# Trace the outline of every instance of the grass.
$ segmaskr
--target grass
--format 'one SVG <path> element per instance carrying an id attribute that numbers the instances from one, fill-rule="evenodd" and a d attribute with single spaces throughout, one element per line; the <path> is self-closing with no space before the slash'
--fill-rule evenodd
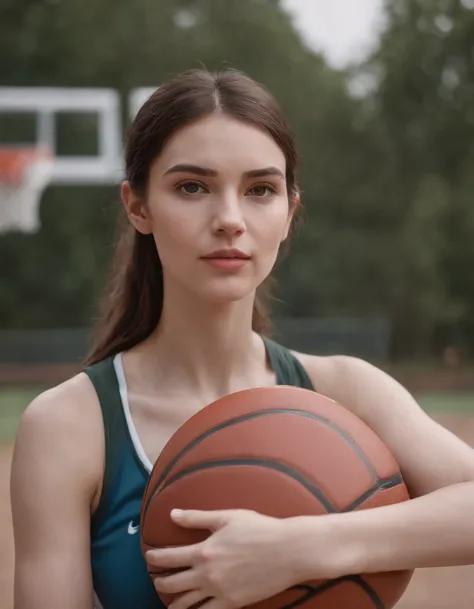
<path id="1" fill-rule="evenodd" d="M 4 443 L 12 441 L 16 433 L 21 414 L 30 401 L 44 389 L 41 387 L 14 387 L 0 388 L 0 443 Z M 474 416 L 474 393 L 440 394 L 428 394 L 417 396 L 419 403 L 427 412 L 442 412 L 467 413 L 471 412 Z"/>
<path id="2" fill-rule="evenodd" d="M 428 412 L 442 412 L 467 413 L 471 412 L 474 416 L 474 393 L 466 393 L 448 394 L 440 393 L 438 394 L 428 394 L 417 396 L 419 404 Z"/>
<path id="3" fill-rule="evenodd" d="M 35 397 L 42 391 L 42 388 L 34 387 L 16 387 L 14 388 L 0 388 L 0 443 L 5 443 L 11 441 L 15 436 L 21 414 L 25 408 L 31 401 Z"/>

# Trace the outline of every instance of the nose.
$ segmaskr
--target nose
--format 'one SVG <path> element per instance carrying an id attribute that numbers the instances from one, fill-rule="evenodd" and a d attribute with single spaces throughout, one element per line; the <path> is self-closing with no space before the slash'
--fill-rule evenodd
<path id="1" fill-rule="evenodd" d="M 214 232 L 218 234 L 226 235 L 239 236 L 245 232 L 246 226 L 241 203 L 239 198 L 236 193 L 230 192 L 221 195 L 216 202 L 212 227 Z"/>

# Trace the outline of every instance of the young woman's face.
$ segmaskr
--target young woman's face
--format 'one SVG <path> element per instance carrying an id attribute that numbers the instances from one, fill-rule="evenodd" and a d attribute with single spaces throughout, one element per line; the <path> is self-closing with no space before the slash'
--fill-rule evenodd
<path id="1" fill-rule="evenodd" d="M 287 236 L 291 220 L 291 207 L 287 194 L 285 158 L 280 148 L 271 137 L 257 128 L 220 113 L 216 113 L 180 130 L 169 141 L 150 169 L 147 199 L 142 208 L 142 220 L 131 219 L 140 231 L 153 233 L 163 268 L 165 290 L 174 284 L 189 293 L 194 293 L 216 302 L 229 302 L 239 300 L 253 293 L 272 270 L 281 243 Z M 124 193 L 124 199 L 133 195 Z"/>

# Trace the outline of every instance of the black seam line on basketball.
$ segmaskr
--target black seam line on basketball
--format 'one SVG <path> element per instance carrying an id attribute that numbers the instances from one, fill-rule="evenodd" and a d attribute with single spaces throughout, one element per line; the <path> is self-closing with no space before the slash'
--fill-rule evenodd
<path id="1" fill-rule="evenodd" d="M 154 497 L 158 495 L 177 481 L 199 471 L 221 467 L 249 466 L 266 468 L 274 470 L 284 474 L 298 482 L 306 488 L 324 507 L 328 513 L 335 513 L 336 510 L 332 504 L 317 487 L 307 480 L 303 475 L 289 467 L 281 463 L 269 460 L 252 458 L 235 458 L 231 459 L 225 459 L 203 462 L 191 466 L 171 477 L 154 495 Z M 143 542 L 151 547 L 156 545 L 143 539 Z"/>
<path id="2" fill-rule="evenodd" d="M 266 468 L 278 471 L 292 478 L 301 484 L 323 505 L 327 512 L 332 513 L 338 512 L 327 497 L 315 486 L 309 481 L 299 472 L 286 465 L 273 460 L 256 458 L 233 458 L 231 459 L 221 459 L 212 461 L 202 462 L 191 466 L 171 477 L 162 487 L 157 494 L 159 494 L 173 484 L 181 479 L 199 471 L 221 467 L 250 466 Z"/>
<path id="3" fill-rule="evenodd" d="M 280 609 L 293 609 L 341 583 L 346 581 L 351 582 L 361 587 L 374 603 L 376 609 L 385 609 L 381 600 L 371 586 L 359 575 L 348 575 L 332 580 L 326 582 L 318 586 L 314 586 L 309 584 L 301 584 L 293 586 L 288 590 L 300 590 L 304 592 L 302 596 L 290 603 Z M 176 570 L 149 571 L 148 572 L 150 576 L 164 576 L 176 573 Z"/>
<path id="4" fill-rule="evenodd" d="M 288 590 L 300 590 L 304 592 L 300 597 L 289 603 L 281 608 L 279 609 L 293 609 L 303 604 L 315 596 L 314 591 L 315 593 L 316 587 L 309 585 L 297 585 L 292 587 Z"/>
<path id="5" fill-rule="evenodd" d="M 354 582 L 362 588 L 370 598 L 374 604 L 376 609 L 385 609 L 384 604 L 374 589 L 370 585 L 368 582 L 363 579 L 363 577 L 357 575 L 355 576 L 350 576 L 344 579 Z"/>
<path id="6" fill-rule="evenodd" d="M 314 588 L 307 587 L 304 592 L 301 596 L 290 603 L 284 605 L 279 609 L 293 609 L 302 605 L 309 600 L 310 600 L 315 596 L 314 592 Z M 295 587 L 290 589 L 297 589 Z"/>
<path id="7" fill-rule="evenodd" d="M 380 490 L 387 490 L 403 484 L 404 482 L 402 475 L 399 473 L 391 477 L 384 479 L 379 479 L 375 485 L 356 499 L 346 508 L 341 511 L 346 512 L 352 511 L 360 506 L 374 495 Z"/>
<path id="8" fill-rule="evenodd" d="M 327 426 L 337 433 L 361 459 L 372 478 L 376 481 L 378 480 L 377 474 L 372 464 L 362 450 L 350 436 L 342 429 L 327 418 L 299 409 L 267 409 L 269 410 L 258 411 L 230 419 L 208 430 L 200 435 L 185 446 L 169 463 L 154 486 L 148 497 L 146 504 L 143 511 L 143 519 L 146 515 L 149 504 L 153 498 L 157 490 L 172 469 L 181 458 L 196 446 L 208 437 L 232 425 L 268 415 L 283 414 L 300 416 L 314 420 Z"/>
<path id="9" fill-rule="evenodd" d="M 298 584 L 295 586 L 290 586 L 292 587 L 287 589 L 289 590 L 303 590 L 306 592 L 311 592 L 316 588 L 310 584 Z"/>
<path id="10" fill-rule="evenodd" d="M 305 585 L 304 588 L 309 591 L 298 599 L 280 608 L 281 609 L 293 609 L 299 606 L 343 582 L 351 582 L 357 585 L 367 594 L 374 605 L 375 609 L 385 609 L 384 604 L 375 591 L 360 575 L 348 575 L 336 579 L 330 580 L 318 586 Z M 295 588 L 300 588 L 300 586 L 295 586 Z"/>
<path id="11" fill-rule="evenodd" d="M 307 584 L 297 584 L 299 585 L 295 585 L 289 588 L 289 590 L 302 590 L 306 592 L 311 592 L 315 590 L 315 588 L 313 585 Z"/>

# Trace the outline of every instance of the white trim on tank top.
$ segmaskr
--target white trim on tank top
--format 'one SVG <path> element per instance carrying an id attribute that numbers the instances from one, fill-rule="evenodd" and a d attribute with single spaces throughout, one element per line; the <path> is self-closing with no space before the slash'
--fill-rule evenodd
<path id="1" fill-rule="evenodd" d="M 126 379 L 123 364 L 122 352 L 114 357 L 113 361 L 114 367 L 118 382 L 121 400 L 122 405 L 130 437 L 136 453 L 142 464 L 148 472 L 151 472 L 153 466 L 146 453 L 140 440 L 131 414 Z"/>

